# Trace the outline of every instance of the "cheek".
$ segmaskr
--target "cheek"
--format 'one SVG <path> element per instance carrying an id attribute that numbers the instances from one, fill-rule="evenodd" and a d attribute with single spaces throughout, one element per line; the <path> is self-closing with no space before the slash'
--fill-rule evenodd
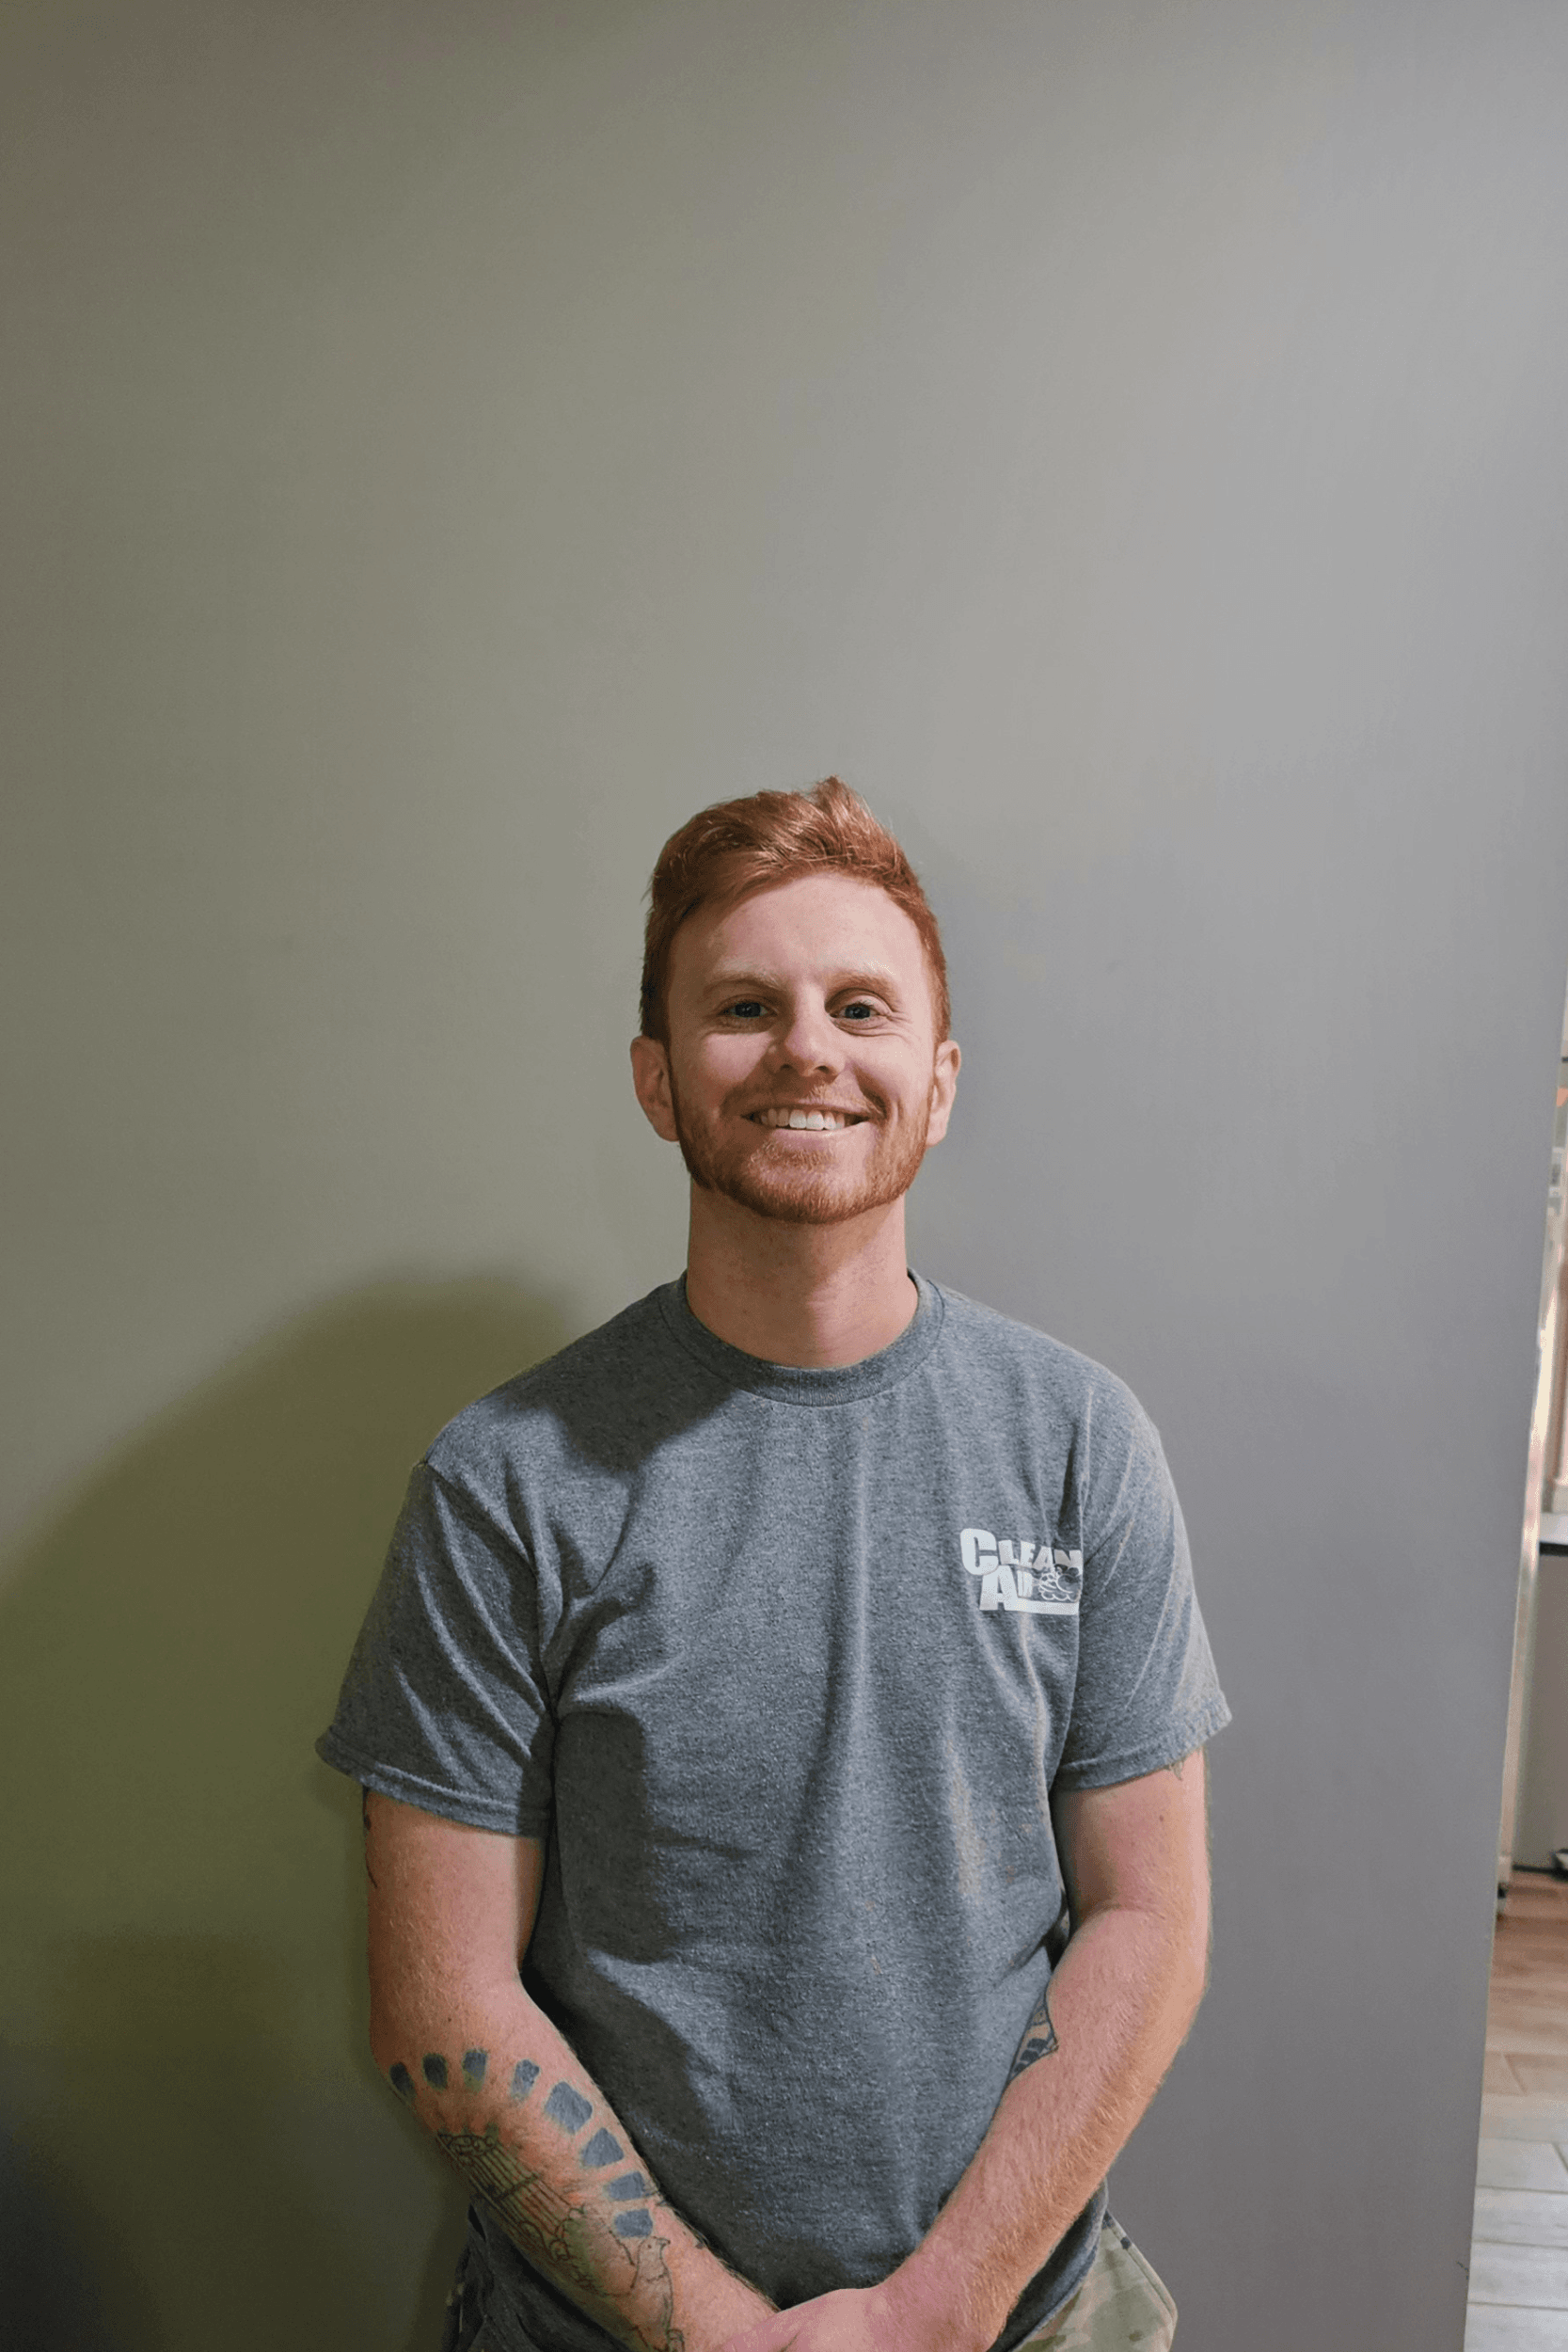
<path id="1" fill-rule="evenodd" d="M 753 1080 L 766 1047 L 766 1040 L 740 1035 L 722 1035 L 705 1041 L 681 1072 L 679 1082 L 689 1094 L 707 1102 L 721 1102 L 726 1096 Z"/>
<path id="2" fill-rule="evenodd" d="M 930 1078 L 927 1071 L 916 1056 L 901 1052 L 879 1058 L 863 1055 L 856 1073 L 866 1093 L 881 1098 L 897 1117 L 908 1119 L 917 1115 L 923 1120 L 927 1115 L 930 1099 Z"/>

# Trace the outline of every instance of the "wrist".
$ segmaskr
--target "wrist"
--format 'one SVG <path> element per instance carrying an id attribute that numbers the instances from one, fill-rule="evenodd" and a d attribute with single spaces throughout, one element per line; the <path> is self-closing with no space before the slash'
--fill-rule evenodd
<path id="1" fill-rule="evenodd" d="M 1006 2312 L 991 2314 L 974 2269 L 927 2240 L 892 2272 L 879 2288 L 891 2339 L 900 2352 L 987 2352 L 1006 2319 Z"/>
<path id="2" fill-rule="evenodd" d="M 756 2327 L 774 2313 L 776 2308 L 761 2292 L 728 2268 L 719 2256 L 693 2236 L 678 2248 L 672 2247 L 668 2258 L 673 2280 L 673 2320 L 684 2340 L 685 2352 L 715 2352 L 734 2338 Z"/>

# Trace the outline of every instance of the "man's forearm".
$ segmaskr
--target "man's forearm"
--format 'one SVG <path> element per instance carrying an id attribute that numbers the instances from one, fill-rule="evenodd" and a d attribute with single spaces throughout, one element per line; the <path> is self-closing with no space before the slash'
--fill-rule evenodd
<path id="1" fill-rule="evenodd" d="M 375 2055 L 396 2091 L 410 2106 L 531 2262 L 615 2339 L 642 2352 L 708 2352 L 772 2312 L 772 2303 L 728 2270 L 664 2200 L 620 2122 L 562 2037 L 518 1986 L 517 1993 L 468 2003 L 440 2023 L 398 2018 L 377 2029 Z"/>
<path id="2" fill-rule="evenodd" d="M 1019 2296 L 1097 2187 L 1148 2106 L 1188 2030 L 1202 1992 L 1202 1963 L 1189 1952 L 1173 1955 L 1171 1931 L 1160 1917 L 1134 1910 L 1107 1909 L 1095 1914 L 1075 1931 L 1024 2036 L 989 2133 L 920 2246 L 884 2283 L 894 2310 L 918 2340 L 939 2337 L 957 2352 L 978 2352 L 995 2340 Z"/>

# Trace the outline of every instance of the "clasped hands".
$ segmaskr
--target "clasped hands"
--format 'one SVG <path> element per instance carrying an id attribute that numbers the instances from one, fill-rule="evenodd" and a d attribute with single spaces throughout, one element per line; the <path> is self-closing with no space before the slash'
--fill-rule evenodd
<path id="1" fill-rule="evenodd" d="M 911 2293 L 896 2274 L 872 2288 L 837 2290 L 788 2308 L 729 2339 L 721 2352 L 953 2352 L 958 2337 L 951 2316 Z"/>

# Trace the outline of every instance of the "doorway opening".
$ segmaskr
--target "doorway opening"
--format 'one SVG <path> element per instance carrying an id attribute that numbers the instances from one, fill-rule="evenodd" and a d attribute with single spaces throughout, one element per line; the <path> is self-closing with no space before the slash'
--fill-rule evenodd
<path id="1" fill-rule="evenodd" d="M 1564 1148 L 1568 1126 L 1568 1022 L 1566 1015 L 1557 1089 L 1538 1323 L 1537 1375 L 1530 1426 L 1497 1869 L 1497 1919 L 1491 1964 L 1481 2116 L 1467 2300 L 1465 2352 L 1523 2352 L 1526 2345 L 1568 2344 L 1568 1254 L 1565 1250 Z"/>

